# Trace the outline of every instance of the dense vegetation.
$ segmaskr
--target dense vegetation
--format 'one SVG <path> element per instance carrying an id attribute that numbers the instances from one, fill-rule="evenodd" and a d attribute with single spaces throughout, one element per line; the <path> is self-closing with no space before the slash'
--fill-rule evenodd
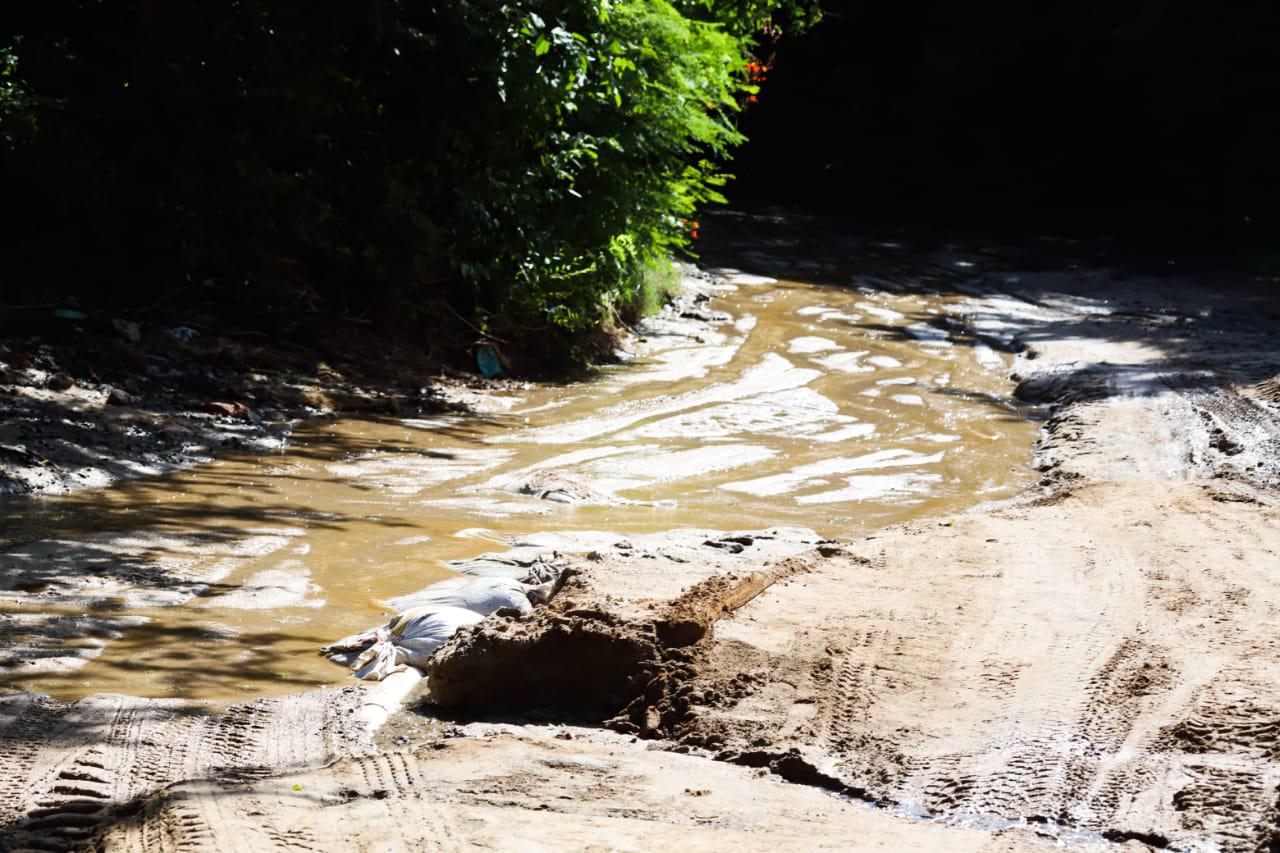
<path id="1" fill-rule="evenodd" d="M 286 281 L 295 293 L 427 323 L 445 311 L 481 328 L 534 337 L 556 329 L 565 336 L 596 326 L 621 304 L 639 299 L 659 260 L 687 244 L 698 205 L 719 199 L 723 158 L 741 139 L 735 116 L 755 90 L 748 67 L 757 38 L 812 18 L 799 0 L 386 0 L 318 6 L 296 0 L 145 2 L 141 0 L 51 0 L 7 10 L 10 28 L 0 35 L 0 167 L 7 210 L 20 216 L 4 232 L 7 296 L 57 295 L 110 301 L 185 300 L 194 291 L 245 307 Z"/>
<path id="2" fill-rule="evenodd" d="M 784 41 L 777 48 L 777 64 L 759 105 L 741 124 L 751 141 L 734 164 L 736 202 L 750 192 L 761 199 L 819 205 L 881 225 L 891 218 L 995 231 L 1022 227 L 1164 241 L 1179 248 L 1277 243 L 1280 226 L 1280 66 L 1280 5 L 1264 3 L 1214 5 L 1192 0 L 1087 0 L 1066 4 L 961 4 L 932 0 L 886 3 L 828 0 L 823 23 L 802 39 Z"/>

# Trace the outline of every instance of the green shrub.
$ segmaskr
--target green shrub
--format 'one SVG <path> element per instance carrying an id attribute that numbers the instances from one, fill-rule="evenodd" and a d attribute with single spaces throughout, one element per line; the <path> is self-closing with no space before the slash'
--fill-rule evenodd
<path id="1" fill-rule="evenodd" d="M 688 242 L 688 221 L 699 205 L 719 200 L 720 165 L 741 138 L 733 121 L 741 103 L 753 90 L 745 71 L 755 35 L 777 18 L 803 23 L 808 11 L 794 0 L 516 0 L 512 2 L 389 0 L 319 6 L 299 0 L 145 3 L 140 0 L 54 0 L 35 5 L 0 42 L 0 141 L 9 206 L 23 221 L 5 232 L 11 276 L 66 292 L 117 299 L 153 299 L 195 280 L 212 279 L 224 299 L 252 299 L 266 280 L 282 278 L 357 308 L 389 307 L 402 319 L 430 323 L 443 304 L 485 329 L 518 334 L 574 333 L 597 326 L 612 306 L 632 300 L 647 268 Z"/>
<path id="2" fill-rule="evenodd" d="M 656 313 L 681 293 L 681 274 L 671 261 L 661 256 L 640 262 L 633 268 L 631 280 L 621 290 L 623 295 L 618 299 L 616 312 L 620 321 L 631 324 Z"/>

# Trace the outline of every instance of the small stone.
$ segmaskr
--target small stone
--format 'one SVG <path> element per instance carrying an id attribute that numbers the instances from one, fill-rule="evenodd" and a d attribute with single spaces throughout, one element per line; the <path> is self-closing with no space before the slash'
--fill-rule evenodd
<path id="1" fill-rule="evenodd" d="M 122 406 L 127 406 L 133 404 L 133 397 L 127 392 L 119 388 L 112 388 L 108 393 L 106 401 L 107 405 Z"/>
<path id="2" fill-rule="evenodd" d="M 651 706 L 646 709 L 643 730 L 647 733 L 652 733 L 658 731 L 661 725 L 661 716 L 658 710 Z"/>
<path id="3" fill-rule="evenodd" d="M 119 318 L 112 319 L 112 327 L 131 342 L 138 343 L 141 339 L 141 333 L 139 324 L 133 321 L 130 321 Z"/>
<path id="4" fill-rule="evenodd" d="M 211 413 L 241 420 L 250 420 L 250 411 L 247 406 L 238 402 L 232 403 L 215 401 L 207 403 L 205 409 Z"/>
<path id="5" fill-rule="evenodd" d="M 75 383 L 71 376 L 65 373 L 59 373 L 52 376 L 48 381 L 47 385 L 50 390 L 61 392 L 69 389 L 73 387 Z"/>

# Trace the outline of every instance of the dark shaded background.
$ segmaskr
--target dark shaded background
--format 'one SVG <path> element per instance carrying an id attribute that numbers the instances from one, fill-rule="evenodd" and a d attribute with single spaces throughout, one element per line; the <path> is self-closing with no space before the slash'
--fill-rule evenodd
<path id="1" fill-rule="evenodd" d="M 812 33 L 775 45 L 776 65 L 742 127 L 751 140 L 734 163 L 733 201 L 797 204 L 864 221 L 958 225 L 1014 231 L 1044 229 L 1210 248 L 1274 246 L 1280 212 L 1280 33 L 1275 4 L 1219 4 L 1181 0 L 1084 0 L 1072 3 L 966 4 L 928 0 L 886 3 L 826 0 L 826 18 Z"/>

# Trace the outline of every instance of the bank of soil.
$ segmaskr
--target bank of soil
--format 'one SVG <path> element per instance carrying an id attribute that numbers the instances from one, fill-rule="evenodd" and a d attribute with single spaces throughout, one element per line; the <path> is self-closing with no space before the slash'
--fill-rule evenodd
<path id="1" fill-rule="evenodd" d="M 1040 479 L 1015 500 L 830 541 L 793 529 L 630 541 L 618 536 L 569 561 L 572 573 L 555 601 L 526 618 L 494 618 L 458 633 L 434 658 L 425 684 L 376 739 L 361 720 L 369 696 L 356 686 L 237 705 L 221 716 L 192 712 L 169 701 L 92 696 L 70 704 L 19 691 L 6 695 L 0 753 L 6 787 L 0 806 L 9 847 L 143 850 L 378 847 L 625 848 L 1033 849 L 1067 842 L 1083 849 L 1275 850 L 1280 837 L 1280 507 L 1280 374 L 1275 284 L 1227 275 L 1143 277 L 1093 267 L 1033 273 L 984 253 L 942 249 L 933 257 L 968 297 L 919 322 L 961 344 L 1016 352 L 1017 395 L 1044 421 L 1034 460 Z M 753 270 L 801 279 L 826 275 L 820 253 L 754 252 Z"/>
<path id="2" fill-rule="evenodd" d="M 299 419 L 338 415 L 397 415 L 458 409 L 470 387 L 503 387 L 503 382 L 489 382 L 451 370 L 422 348 L 419 340 L 408 341 L 362 322 L 306 313 L 286 331 L 268 333 L 238 328 L 227 318 L 188 326 L 177 320 L 142 320 L 126 311 L 117 316 L 44 306 L 37 309 L 8 311 L 0 320 L 0 503 L 11 496 L 52 495 L 106 486 L 121 479 L 151 476 L 209 461 L 214 454 L 238 451 L 267 452 L 283 448 Z"/>

